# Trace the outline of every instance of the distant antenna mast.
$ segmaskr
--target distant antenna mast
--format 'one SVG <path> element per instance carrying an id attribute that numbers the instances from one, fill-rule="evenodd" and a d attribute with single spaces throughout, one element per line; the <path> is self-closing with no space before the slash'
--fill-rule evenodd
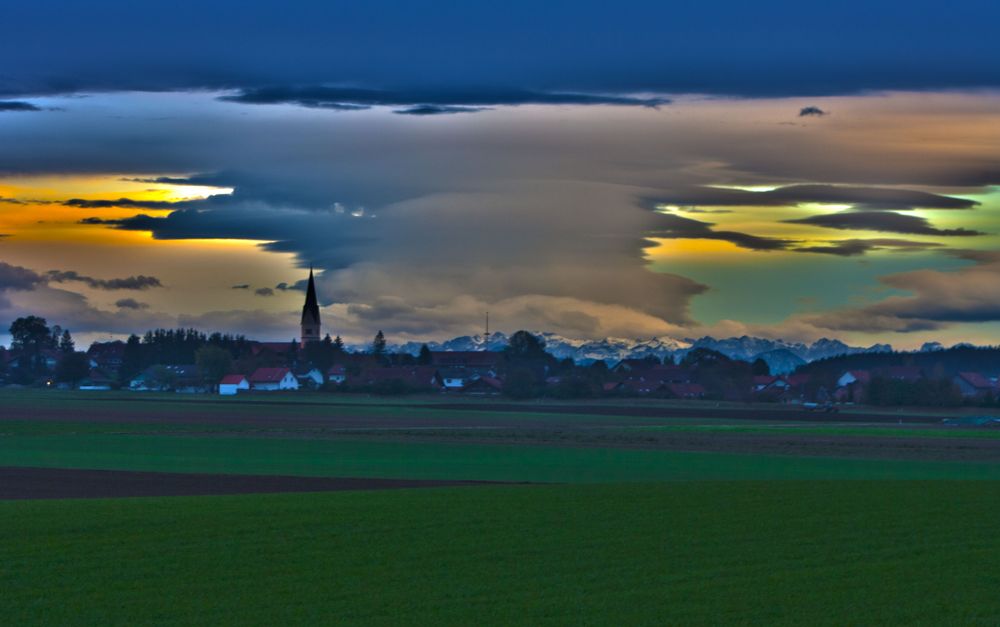
<path id="1" fill-rule="evenodd" d="M 488 351 L 489 348 L 488 345 L 490 337 L 489 324 L 489 313 L 490 312 L 486 311 L 485 327 L 484 350 L 484 351 Z"/>

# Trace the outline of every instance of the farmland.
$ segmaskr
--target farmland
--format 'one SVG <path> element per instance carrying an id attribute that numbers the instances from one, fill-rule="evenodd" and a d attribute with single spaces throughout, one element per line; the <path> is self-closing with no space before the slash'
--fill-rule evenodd
<path id="1" fill-rule="evenodd" d="M 1000 618 L 996 501 L 1000 495 L 1000 439 L 992 428 L 943 426 L 940 417 L 864 414 L 814 419 L 778 408 L 750 407 L 741 417 L 704 415 L 686 405 L 565 404 L 554 407 L 341 397 L 238 399 L 4 393 L 0 409 L 0 531 L 13 541 L 0 548 L 0 580 L 8 613 L 15 624 L 257 623 L 460 624 L 676 623 L 831 624 L 858 623 L 995 624 Z"/>

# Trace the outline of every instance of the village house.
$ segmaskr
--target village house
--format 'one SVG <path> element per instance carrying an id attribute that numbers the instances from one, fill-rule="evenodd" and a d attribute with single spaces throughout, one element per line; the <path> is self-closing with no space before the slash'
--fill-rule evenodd
<path id="1" fill-rule="evenodd" d="M 218 395 L 235 395 L 242 391 L 246 391 L 250 389 L 250 384 L 247 378 L 241 374 L 228 374 L 219 382 L 218 389 Z"/>
<path id="2" fill-rule="evenodd" d="M 91 368 L 88 376 L 78 383 L 77 389 L 81 391 L 106 391 L 111 390 L 116 380 L 101 369 L 97 368 Z"/>
<path id="3" fill-rule="evenodd" d="M 390 367 L 370 368 L 362 372 L 360 376 L 350 378 L 348 382 L 353 385 L 372 386 L 384 386 L 398 383 L 412 390 L 435 391 L 442 390 L 443 384 L 435 366 L 396 366 Z"/>
<path id="4" fill-rule="evenodd" d="M 758 375 L 753 377 L 753 390 L 755 393 L 778 392 L 783 392 L 789 387 L 789 383 L 784 377 L 768 375 Z"/>
<path id="5" fill-rule="evenodd" d="M 870 382 L 871 375 L 868 371 L 862 370 L 845 371 L 837 380 L 837 386 L 840 388 L 845 388 L 856 384 L 860 384 L 864 385 Z"/>
<path id="6" fill-rule="evenodd" d="M 304 369 L 294 373 L 294 375 L 298 382 L 301 389 L 316 389 L 323 385 L 324 381 L 323 375 L 319 369 L 314 367 L 309 369 Z"/>
<path id="7" fill-rule="evenodd" d="M 199 393 L 208 391 L 208 387 L 203 380 L 201 373 L 196 365 L 189 364 L 187 365 L 155 365 L 148 368 L 134 378 L 129 383 L 129 389 L 135 391 L 173 391 L 181 393 Z"/>
<path id="8" fill-rule="evenodd" d="M 495 396 L 502 393 L 503 385 L 500 379 L 492 377 L 478 377 L 466 384 L 460 391 L 462 393 L 477 396 Z"/>
<path id="9" fill-rule="evenodd" d="M 264 368 L 258 368 L 249 378 L 250 389 L 254 391 L 272 391 L 295 390 L 299 390 L 299 383 L 289 368 L 279 367 L 266 367 Z"/>
<path id="10" fill-rule="evenodd" d="M 706 391 L 702 385 L 697 383 L 669 383 L 665 385 L 669 396 L 673 398 L 689 400 L 700 399 L 704 398 Z"/>
<path id="11" fill-rule="evenodd" d="M 480 377 L 477 373 L 457 367 L 438 369 L 438 374 L 445 390 L 459 390 L 463 388 Z"/>
<path id="12" fill-rule="evenodd" d="M 959 390 L 962 396 L 966 398 L 986 398 L 990 396 L 994 393 L 994 384 L 980 373 L 972 372 L 959 372 L 953 379 L 953 383 Z"/>

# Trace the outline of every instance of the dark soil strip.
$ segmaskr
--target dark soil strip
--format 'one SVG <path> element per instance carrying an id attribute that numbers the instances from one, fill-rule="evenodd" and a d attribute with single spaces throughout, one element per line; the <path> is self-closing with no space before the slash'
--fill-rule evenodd
<path id="1" fill-rule="evenodd" d="M 635 406 L 589 404 L 585 401 L 567 404 L 487 402 L 454 402 L 406 404 L 401 403 L 361 405 L 366 409 L 385 408 L 391 411 L 399 408 L 503 412 L 515 415 L 521 413 L 566 414 L 581 414 L 616 417 L 626 416 L 648 418 L 715 418 L 777 421 L 895 423 L 901 419 L 907 423 L 940 424 L 945 416 L 928 414 L 908 413 L 912 409 L 906 409 L 899 413 L 859 412 L 828 413 L 772 404 L 748 404 L 744 407 L 714 407 L 712 401 L 706 401 L 700 406 L 651 405 Z M 309 401 L 298 399 L 293 402 L 268 397 L 272 392 L 243 397 L 239 402 L 212 396 L 165 398 L 144 397 L 141 392 L 128 397 L 92 397 L 104 403 L 122 402 L 127 403 L 145 402 L 157 405 L 224 405 L 238 412 L 241 407 L 262 406 L 312 408 L 337 407 L 358 407 L 357 403 L 332 401 Z M 68 402 L 77 402 L 83 397 L 63 397 Z M 0 419 L 7 417 L 0 407 Z"/>
<path id="2" fill-rule="evenodd" d="M 945 417 L 931 415 L 875 413 L 831 413 L 794 409 L 779 405 L 749 405 L 745 408 L 713 407 L 711 402 L 705 402 L 703 406 L 631 406 L 575 405 L 462 403 L 432 404 L 420 405 L 424 408 L 459 410 L 471 410 L 514 413 L 523 412 L 561 414 L 582 414 L 606 416 L 622 416 L 652 418 L 719 418 L 736 420 L 814 422 L 893 423 L 903 420 L 907 423 L 940 424 Z"/>
<path id="3" fill-rule="evenodd" d="M 492 482 L 368 478 L 336 478 L 258 475 L 201 474 L 50 468 L 0 467 L 0 500 L 23 499 L 101 498 L 152 496 L 211 495 L 292 492 L 306 492 L 391 489 L 491 484 Z"/>

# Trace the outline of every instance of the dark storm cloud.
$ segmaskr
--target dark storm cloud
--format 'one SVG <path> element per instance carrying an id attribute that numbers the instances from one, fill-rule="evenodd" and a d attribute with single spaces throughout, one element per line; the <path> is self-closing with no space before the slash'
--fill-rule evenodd
<path id="1" fill-rule="evenodd" d="M 0 112 L 32 112 L 41 111 L 42 109 L 32 103 L 21 101 L 0 101 Z"/>
<path id="2" fill-rule="evenodd" d="M 799 117 L 807 117 L 811 116 L 816 117 L 821 117 L 826 115 L 829 113 L 818 107 L 814 106 L 808 106 L 801 109 L 800 108 Z"/>
<path id="3" fill-rule="evenodd" d="M 362 320 L 382 321 L 386 321 L 416 312 L 416 307 L 407 303 L 402 299 L 391 297 L 380 297 L 370 304 L 350 304 L 347 309 L 350 314 L 355 316 Z"/>
<path id="4" fill-rule="evenodd" d="M 795 205 L 809 203 L 832 204 L 851 204 L 857 210 L 907 210 L 920 208 L 929 209 L 971 209 L 979 205 L 977 201 L 914 190 L 891 188 L 831 185 L 820 184 L 805 184 L 780 187 L 767 191 L 752 191 L 713 187 L 688 187 L 679 189 L 670 196 L 646 199 L 646 205 L 711 206 L 745 206 L 750 207 Z"/>
<path id="5" fill-rule="evenodd" d="M 110 199 L 106 200 L 100 199 L 95 200 L 74 198 L 68 200 L 63 203 L 64 206 L 80 208 L 94 209 L 101 208 L 125 208 L 148 209 L 168 209 L 179 208 L 185 201 L 176 202 L 144 200 L 138 200 L 127 198 Z"/>
<path id="6" fill-rule="evenodd" d="M 862 255 L 868 252 L 878 250 L 888 250 L 900 252 L 907 251 L 921 251 L 941 247 L 943 244 L 932 242 L 922 242 L 909 240 L 885 238 L 877 239 L 858 239 L 840 240 L 816 246 L 793 248 L 793 252 L 827 254 L 846 257 Z"/>
<path id="7" fill-rule="evenodd" d="M 115 306 L 120 309 L 142 310 L 150 308 L 148 304 L 136 300 L 132 298 L 123 298 L 125 299 L 120 299 L 115 302 Z"/>
<path id="8" fill-rule="evenodd" d="M 0 261 L 0 291 L 7 290 L 31 290 L 45 282 L 43 277 L 30 269 Z"/>
<path id="9" fill-rule="evenodd" d="M 141 275 L 131 276 L 124 278 L 100 279 L 80 274 L 74 271 L 67 271 L 51 270 L 45 275 L 48 281 L 57 283 L 72 282 L 81 282 L 94 289 L 109 290 L 142 290 L 163 287 L 161 282 L 157 277 Z"/>
<path id="10" fill-rule="evenodd" d="M 716 231 L 712 229 L 713 223 L 704 222 L 671 214 L 662 214 L 659 222 L 663 227 L 649 232 L 652 237 L 672 239 L 705 239 L 727 241 L 743 248 L 759 251 L 784 250 L 794 243 L 792 240 L 762 237 L 740 232 L 726 231 Z"/>
<path id="11" fill-rule="evenodd" d="M 670 103 L 669 99 L 659 97 L 643 98 L 626 96 L 508 89 L 404 90 L 399 91 L 343 87 L 312 86 L 308 87 L 272 87 L 242 90 L 239 94 L 220 97 L 226 101 L 247 104 L 294 104 L 305 107 L 350 110 L 372 106 L 388 106 L 413 105 L 409 108 L 395 111 L 397 113 L 411 115 L 429 115 L 478 111 L 489 106 L 535 104 L 570 105 L 610 105 L 656 107 Z"/>
<path id="12" fill-rule="evenodd" d="M 173 177 L 169 176 L 149 177 L 139 177 L 123 178 L 122 181 L 161 184 L 199 186 L 215 186 L 217 181 L 214 180 L 214 175 L 196 175 L 188 177 Z"/>
<path id="13" fill-rule="evenodd" d="M 975 236 L 985 234 L 978 231 L 961 228 L 953 229 L 940 229 L 933 227 L 927 219 L 922 217 L 882 211 L 844 211 L 839 213 L 818 215 L 799 219 L 784 220 L 788 223 L 802 224 L 840 230 L 863 230 L 918 235 L 949 236 Z"/>
<path id="14" fill-rule="evenodd" d="M 165 173 L 222 172 L 212 182 L 237 189 L 231 196 L 170 206 L 169 217 L 153 205 L 146 216 L 88 222 L 151 232 L 155 238 L 235 238 L 265 242 L 264 249 L 295 254 L 281 257 L 322 269 L 321 297 L 345 318 L 337 329 L 368 337 L 377 320 L 346 314 L 347 305 L 370 306 L 369 315 L 390 314 L 377 299 L 386 294 L 398 295 L 419 309 L 412 314 L 395 314 L 399 329 L 438 337 L 469 332 L 486 308 L 529 328 L 568 329 L 560 314 L 571 311 L 600 320 L 601 326 L 573 324 L 595 335 L 675 333 L 666 323 L 690 323 L 689 303 L 710 287 L 679 277 L 658 275 L 666 263 L 650 271 L 643 235 L 724 239 L 761 251 L 806 245 L 772 238 L 787 237 L 754 221 L 756 212 L 739 210 L 720 219 L 678 212 L 678 216 L 719 222 L 662 223 L 654 213 L 635 208 L 635 196 L 688 200 L 686 207 L 707 211 L 740 197 L 744 206 L 796 204 L 774 193 L 716 189 L 702 185 L 720 182 L 748 185 L 800 180 L 853 182 L 840 166 L 858 167 L 876 189 L 890 189 L 893 195 L 851 197 L 886 206 L 972 206 L 970 201 L 937 195 L 901 199 L 895 187 L 903 169 L 920 190 L 924 171 L 985 172 L 1000 163 L 987 148 L 995 139 L 995 124 L 965 126 L 972 115 L 994 115 L 996 100 L 986 97 L 938 95 L 929 106 L 922 96 L 904 95 L 852 99 L 836 112 L 841 121 L 852 111 L 864 141 L 841 138 L 839 129 L 820 123 L 808 133 L 785 133 L 759 117 L 787 118 L 789 102 L 707 100 L 664 111 L 525 108 L 425 124 L 383 112 L 366 115 L 324 115 L 305 110 L 230 106 L 212 101 L 216 94 L 171 95 L 94 96 L 100 115 L 73 109 L 51 125 L 43 116 L 23 116 L 2 130 L 9 142 L 0 142 L 0 168 L 95 172 L 154 179 Z M 956 132 L 926 143 L 899 145 L 892 134 L 879 134 L 899 118 L 894 109 L 923 112 L 920 119 L 944 128 L 957 119 Z M 152 124 L 128 115 L 137 106 L 178 110 L 182 121 Z M 805 203 L 828 198 L 805 186 L 788 186 Z M 817 213 L 793 210 L 769 211 L 775 220 Z M 820 178 L 801 176 L 785 164 L 807 164 Z M 350 211 L 363 206 L 378 218 L 351 218 Z M 77 216 L 101 215 L 101 209 L 79 209 Z M 104 197 L 112 202 L 124 193 L 110 190 Z M 291 282 L 300 273 L 279 274 Z"/>
<path id="15" fill-rule="evenodd" d="M 416 105 L 418 106 L 409 107 L 405 109 L 394 110 L 393 113 L 404 115 L 424 116 L 435 115 L 441 115 L 463 113 L 472 113 L 489 110 L 489 107 L 447 106 L 449 105 Z"/>
<path id="16" fill-rule="evenodd" d="M 414 85 L 501 85 L 605 93 L 650 91 L 750 95 L 854 93 L 864 90 L 1000 86 L 1000 45 L 992 29 L 1000 19 L 1000 8 L 992 1 L 965 2 L 953 16 L 930 0 L 873 2 L 844 0 L 832 14 L 824 4 L 776 0 L 765 2 L 670 3 L 628 0 L 610 7 L 600 0 L 541 3 L 530 0 L 509 0 L 499 11 L 495 4 L 480 2 L 414 3 L 403 0 L 373 0 L 361 3 L 261 0 L 237 3 L 230 0 L 205 0 L 192 12 L 166 0 L 83 2 L 57 0 L 50 2 L 10 2 L 3 8 L 6 28 L 0 42 L 0 58 L 5 60 L 0 93 L 17 94 L 129 89 L 152 90 L 252 87 L 280 84 L 327 84 L 336 81 L 401 88 Z"/>

